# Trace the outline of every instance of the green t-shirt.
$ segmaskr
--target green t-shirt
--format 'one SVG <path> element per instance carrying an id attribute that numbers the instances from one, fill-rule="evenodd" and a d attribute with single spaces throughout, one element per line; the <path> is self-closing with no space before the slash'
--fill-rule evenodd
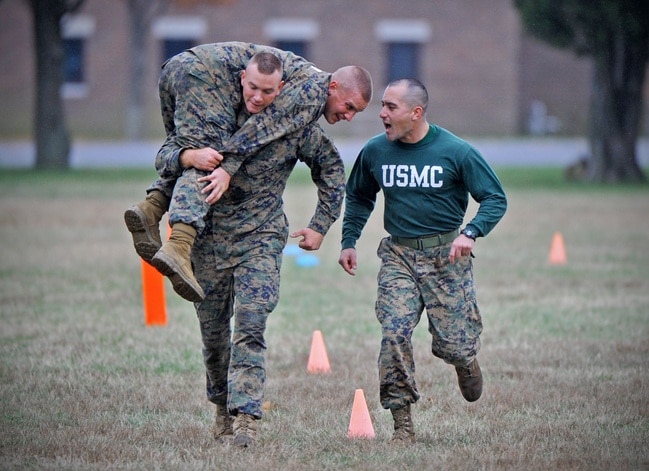
<path id="1" fill-rule="evenodd" d="M 342 239 L 342 248 L 354 247 L 375 205 L 377 192 L 383 191 L 385 204 L 384 213 L 384 228 L 390 235 L 411 238 L 453 231 L 461 226 L 467 209 L 469 194 L 480 205 L 476 215 L 467 225 L 480 236 L 486 236 L 504 215 L 507 205 L 505 193 L 495 173 L 476 149 L 466 142 L 439 126 L 431 125 L 429 131 L 422 141 L 412 144 L 387 140 L 384 133 L 369 140 L 356 159 L 347 184 Z"/>

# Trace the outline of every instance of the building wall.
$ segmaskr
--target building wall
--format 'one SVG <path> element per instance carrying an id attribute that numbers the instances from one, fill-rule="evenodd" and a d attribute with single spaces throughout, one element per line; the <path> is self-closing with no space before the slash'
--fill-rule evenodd
<path id="1" fill-rule="evenodd" d="M 232 0 L 216 5 L 196 0 L 179 0 L 158 18 L 147 32 L 145 60 L 146 138 L 161 139 L 163 131 L 159 113 L 157 82 L 162 55 L 158 26 L 166 20 L 189 19 L 205 26 L 195 29 L 197 44 L 233 40 L 274 44 L 270 22 L 278 19 L 305 22 L 314 27 L 307 58 L 324 70 L 330 71 L 347 64 L 361 65 L 370 71 L 374 80 L 374 99 L 369 109 L 348 123 L 324 127 L 335 136 L 355 136 L 363 139 L 382 130 L 378 117 L 381 96 L 386 83 L 386 47 L 379 37 L 376 26 L 385 20 L 401 20 L 426 25 L 427 34 L 421 45 L 421 78 L 430 93 L 429 119 L 461 135 L 513 135 L 529 131 L 528 119 L 533 103 L 542 103 L 551 124 L 561 123 L 557 132 L 564 134 L 581 134 L 585 133 L 590 75 L 589 62 L 575 59 L 569 52 L 554 50 L 524 36 L 512 0 L 412 0 L 400 3 L 384 0 Z M 76 98 L 65 98 L 66 116 L 73 135 L 78 138 L 124 138 L 130 82 L 130 41 L 126 1 L 87 0 L 78 14 L 90 19 L 93 27 L 86 41 L 86 94 Z M 0 6 L 0 101 L 4 112 L 0 116 L 0 139 L 30 136 L 34 99 L 34 60 L 31 16 L 25 0 L 1 0 Z"/>

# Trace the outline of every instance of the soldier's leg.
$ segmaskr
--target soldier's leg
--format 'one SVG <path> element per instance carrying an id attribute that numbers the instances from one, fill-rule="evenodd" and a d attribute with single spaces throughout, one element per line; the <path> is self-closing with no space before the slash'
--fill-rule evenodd
<path id="1" fill-rule="evenodd" d="M 417 401 L 419 397 L 414 374 L 415 366 L 411 339 L 413 331 L 420 319 L 423 305 L 410 271 L 404 261 L 404 254 L 396 252 L 401 249 L 385 238 L 379 246 L 378 252 L 381 262 L 378 278 L 377 298 L 375 308 L 377 318 L 381 324 L 382 336 L 381 348 L 379 356 L 380 401 L 384 408 L 397 408 Z"/>
<path id="2" fill-rule="evenodd" d="M 208 400 L 215 405 L 215 416 L 212 432 L 214 438 L 218 440 L 231 437 L 233 433 L 233 419 L 227 409 L 227 390 L 231 335 L 230 322 L 233 312 L 233 270 L 216 270 L 214 266 L 213 248 L 209 236 L 198 240 L 193 256 L 197 277 L 205 288 L 207 295 L 204 301 L 195 305 L 198 317 L 203 347 L 202 351 L 206 373 L 206 392 Z"/>
<path id="3" fill-rule="evenodd" d="M 233 445 L 243 447 L 252 445 L 257 439 L 257 422 L 262 416 L 262 408 L 266 376 L 266 352 L 265 331 L 268 316 L 275 308 L 279 299 L 279 285 L 281 254 L 272 253 L 254 257 L 235 269 L 235 292 L 236 302 L 230 366 L 228 381 L 228 409 L 235 415 Z"/>
<path id="4" fill-rule="evenodd" d="M 151 261 L 153 266 L 170 279 L 174 290 L 185 299 L 196 303 L 203 299 L 204 293 L 193 272 L 190 257 L 196 234 L 201 232 L 205 224 L 204 219 L 210 206 L 205 202 L 205 196 L 200 193 L 202 185 L 196 180 L 205 173 L 191 168 L 185 170 L 181 178 L 177 179 L 169 209 L 169 221 L 172 228 L 171 236 L 154 255 Z"/>
<path id="5" fill-rule="evenodd" d="M 235 268 L 234 292 L 236 300 L 229 379 L 229 407 L 232 412 L 252 415 L 257 419 L 261 418 L 266 372 L 265 356 L 266 352 L 265 333 L 267 319 L 278 303 L 281 260 L 281 254 L 277 253 L 258 254 Z"/>
<path id="6" fill-rule="evenodd" d="M 411 416 L 411 404 L 417 401 L 420 396 L 416 385 L 414 355 L 411 338 L 415 327 L 419 322 L 423 308 L 420 295 L 417 290 L 408 259 L 412 254 L 412 250 L 393 244 L 389 239 L 384 239 L 379 246 L 378 254 L 382 261 L 378 276 L 378 291 L 376 305 L 376 316 L 381 323 L 382 339 L 379 357 L 380 400 L 383 407 L 391 410 L 394 422 L 393 440 L 411 442 L 415 440 L 414 428 Z"/>
<path id="7" fill-rule="evenodd" d="M 428 283 L 422 284 L 421 289 L 425 299 L 430 331 L 432 338 L 431 353 L 455 367 L 461 392 L 467 401 L 475 401 L 480 397 L 482 390 L 482 376 L 476 357 L 480 348 L 480 336 L 483 327 L 480 312 L 477 305 L 473 273 L 472 261 L 470 257 L 462 257 L 453 264 L 448 261 L 448 255 L 450 248 L 449 244 L 440 248 L 436 255 L 432 257 L 431 263 L 424 265 L 431 268 L 430 273 L 421 273 L 420 279 Z"/>

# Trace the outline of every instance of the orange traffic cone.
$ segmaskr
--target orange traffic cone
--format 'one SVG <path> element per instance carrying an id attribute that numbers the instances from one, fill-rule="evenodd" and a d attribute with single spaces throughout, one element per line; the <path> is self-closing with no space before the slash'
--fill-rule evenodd
<path id="1" fill-rule="evenodd" d="M 321 330 L 317 330 L 313 332 L 310 354 L 309 355 L 307 367 L 307 372 L 312 374 L 323 373 L 330 373 L 331 371 L 330 365 Z"/>
<path id="2" fill-rule="evenodd" d="M 365 399 L 363 389 L 356 389 L 348 431 L 348 438 L 361 438 L 372 439 L 376 436 L 374 430 Z"/>
<path id="3" fill-rule="evenodd" d="M 549 256 L 549 263 L 552 265 L 562 265 L 567 263 L 567 259 L 564 241 L 562 234 L 559 232 L 555 232 L 552 241 Z"/>
<path id="4" fill-rule="evenodd" d="M 164 285 L 164 277 L 152 266 L 142 259 L 142 276 L 143 294 L 145 317 L 145 323 L 147 326 L 160 325 L 167 325 L 167 318 Z"/>

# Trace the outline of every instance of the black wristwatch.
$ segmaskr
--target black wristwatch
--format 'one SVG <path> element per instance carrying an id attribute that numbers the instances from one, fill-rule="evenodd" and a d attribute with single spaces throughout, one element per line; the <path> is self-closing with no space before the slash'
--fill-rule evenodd
<path id="1" fill-rule="evenodd" d="M 477 233 L 474 231 L 470 229 L 466 229 L 465 227 L 460 233 L 471 239 L 475 241 L 477 236 Z"/>

